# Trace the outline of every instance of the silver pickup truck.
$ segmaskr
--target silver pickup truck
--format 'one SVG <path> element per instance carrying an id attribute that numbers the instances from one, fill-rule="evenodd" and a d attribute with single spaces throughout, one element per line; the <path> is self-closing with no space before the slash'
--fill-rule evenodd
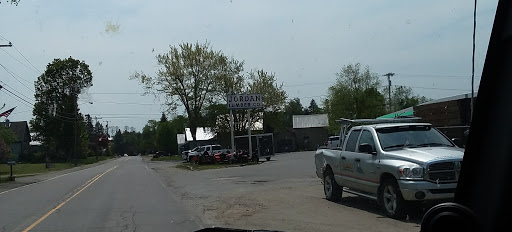
<path id="1" fill-rule="evenodd" d="M 401 220 L 407 216 L 407 211 L 413 202 L 446 201 L 453 199 L 462 162 L 464 150 L 455 146 L 447 137 L 427 123 L 414 123 L 395 120 L 356 120 L 340 119 L 341 126 L 340 141 L 341 146 L 337 148 L 320 147 L 315 154 L 316 175 L 323 180 L 325 198 L 332 201 L 340 201 L 343 191 L 376 200 L 382 207 L 385 214 L 389 217 Z M 353 126 L 347 134 L 349 126 Z M 360 125 L 369 123 L 372 125 Z"/>

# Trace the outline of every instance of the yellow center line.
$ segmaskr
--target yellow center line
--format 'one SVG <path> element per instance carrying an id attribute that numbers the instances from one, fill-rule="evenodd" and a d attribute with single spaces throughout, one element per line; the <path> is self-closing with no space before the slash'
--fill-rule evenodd
<path id="1" fill-rule="evenodd" d="M 23 232 L 27 232 L 34 228 L 34 227 L 40 223 L 53 213 L 64 205 L 69 201 L 75 197 L 92 184 L 102 177 L 102 176 L 118 167 L 117 165 L 113 167 L 100 174 L 97 175 L 88 181 L 86 183 L 84 186 L 80 187 L 78 191 L 70 197 L 53 209 L 40 218 L 35 222 L 25 229 Z"/>

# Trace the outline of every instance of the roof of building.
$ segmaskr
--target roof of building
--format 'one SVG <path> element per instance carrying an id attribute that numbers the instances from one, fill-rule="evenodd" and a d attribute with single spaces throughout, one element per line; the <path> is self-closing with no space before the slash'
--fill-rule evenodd
<path id="1" fill-rule="evenodd" d="M 16 142 L 24 141 L 25 135 L 30 132 L 29 131 L 28 125 L 27 121 L 21 121 L 15 122 L 9 121 L 8 124 L 9 124 L 9 128 L 15 135 L 17 140 Z M 29 141 L 27 142 L 30 142 L 30 136 L 28 136 Z"/>
<path id="2" fill-rule="evenodd" d="M 211 130 L 210 128 L 202 127 L 198 127 L 196 130 L 196 141 L 210 140 L 211 139 L 215 137 L 215 134 L 211 132 Z M 190 129 L 191 128 L 185 128 L 186 140 L 189 141 L 193 141 L 192 135 Z"/>
<path id="3" fill-rule="evenodd" d="M 467 98 L 471 98 L 471 93 L 465 93 L 467 94 L 462 94 L 448 97 L 436 99 L 431 101 L 420 104 L 418 105 L 427 105 L 435 103 L 444 102 L 450 101 L 463 99 Z M 474 97 L 477 97 L 477 92 L 475 92 L 474 95 Z"/>
<path id="4" fill-rule="evenodd" d="M 329 125 L 328 122 L 328 115 L 326 114 L 315 114 L 311 115 L 293 115 L 292 120 L 294 129 L 303 128 L 327 127 Z"/>
<path id="5" fill-rule="evenodd" d="M 409 117 L 414 116 L 414 111 L 413 107 L 409 107 L 404 109 L 391 113 L 378 117 L 377 119 L 397 118 L 402 117 Z M 463 99 L 470 98 L 471 98 L 471 93 L 465 93 L 467 94 L 463 94 L 442 98 L 441 98 L 426 102 L 418 105 L 419 106 L 432 104 L 437 103 L 450 101 Z M 475 92 L 473 97 L 477 97 L 477 92 Z"/>

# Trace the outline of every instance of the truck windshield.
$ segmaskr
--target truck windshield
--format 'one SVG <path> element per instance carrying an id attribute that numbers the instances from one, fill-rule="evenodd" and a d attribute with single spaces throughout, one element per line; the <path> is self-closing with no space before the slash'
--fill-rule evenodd
<path id="1" fill-rule="evenodd" d="M 219 145 L 213 145 L 212 148 L 212 150 L 220 150 L 223 148 Z"/>
<path id="2" fill-rule="evenodd" d="M 438 131 L 430 126 L 415 126 L 403 126 L 380 128 L 376 130 L 378 135 L 381 146 L 383 150 L 396 149 L 408 147 L 423 147 L 446 146 L 452 147 L 455 146 Z"/>

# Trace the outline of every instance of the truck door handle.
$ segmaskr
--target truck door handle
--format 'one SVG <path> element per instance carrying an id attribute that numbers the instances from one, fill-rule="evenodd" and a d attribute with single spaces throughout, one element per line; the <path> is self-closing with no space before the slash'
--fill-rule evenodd
<path id="1" fill-rule="evenodd" d="M 345 156 L 341 156 L 341 159 L 344 160 L 347 158 Z"/>
<path id="2" fill-rule="evenodd" d="M 361 161 L 360 158 L 356 158 L 355 160 L 356 162 L 360 162 Z"/>

